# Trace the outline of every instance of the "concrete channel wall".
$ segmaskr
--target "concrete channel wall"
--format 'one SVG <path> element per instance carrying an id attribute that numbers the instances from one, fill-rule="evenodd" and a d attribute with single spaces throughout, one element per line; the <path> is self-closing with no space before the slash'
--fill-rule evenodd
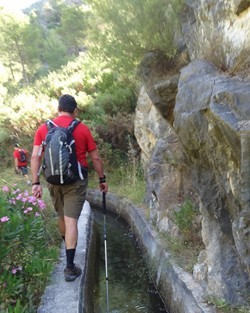
<path id="1" fill-rule="evenodd" d="M 125 199 L 114 194 L 108 193 L 106 199 L 107 210 L 121 216 L 131 227 L 138 240 L 149 269 L 153 277 L 155 285 L 161 296 L 166 306 L 170 313 L 214 313 L 216 312 L 215 308 L 206 303 L 206 295 L 202 286 L 195 282 L 191 274 L 188 273 L 173 263 L 170 253 L 165 249 L 163 244 L 157 233 L 147 221 L 143 213 L 143 209 L 134 206 L 132 203 Z M 87 198 L 93 208 L 102 208 L 102 198 L 99 191 L 89 189 Z"/>
<path id="2" fill-rule="evenodd" d="M 130 225 L 138 240 L 154 280 L 155 285 L 168 309 L 172 313 L 216 313 L 215 309 L 206 303 L 204 289 L 198 283 L 194 281 L 192 276 L 176 265 L 172 262 L 170 253 L 164 249 L 160 239 L 157 234 L 147 222 L 141 210 L 125 199 L 110 193 L 106 196 L 107 210 L 120 216 Z M 63 270 L 65 267 L 65 249 L 62 245 L 60 259 L 52 274 L 50 283 L 47 287 L 42 298 L 41 303 L 38 309 L 37 313 L 94 313 L 88 302 L 88 293 L 91 288 L 91 276 L 86 274 L 93 272 L 89 265 L 93 262 L 94 256 L 90 256 L 93 252 L 93 238 L 94 234 L 93 229 L 93 214 L 89 205 L 98 209 L 102 210 L 102 196 L 99 190 L 88 190 L 87 198 L 88 202 L 85 203 L 78 225 L 79 235 L 78 243 L 75 260 L 82 268 L 83 274 L 73 282 L 64 282 Z"/>

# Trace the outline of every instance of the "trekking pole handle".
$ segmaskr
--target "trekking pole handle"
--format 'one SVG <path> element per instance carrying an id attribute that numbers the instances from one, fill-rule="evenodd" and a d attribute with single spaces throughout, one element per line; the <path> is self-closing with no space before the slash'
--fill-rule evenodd
<path id="1" fill-rule="evenodd" d="M 104 192 L 102 192 L 103 205 L 103 209 L 105 215 L 106 213 L 106 193 Z"/>

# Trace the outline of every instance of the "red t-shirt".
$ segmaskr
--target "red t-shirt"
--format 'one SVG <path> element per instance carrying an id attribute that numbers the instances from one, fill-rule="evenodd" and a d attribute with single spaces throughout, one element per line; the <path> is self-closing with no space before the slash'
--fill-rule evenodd
<path id="1" fill-rule="evenodd" d="M 15 149 L 13 153 L 13 157 L 16 159 L 18 159 L 17 166 L 20 167 L 25 167 L 27 166 L 27 162 L 28 161 L 22 162 L 19 161 L 20 157 L 20 154 L 19 150 L 23 150 L 26 156 L 26 161 L 28 157 L 28 154 L 26 150 L 24 149 Z"/>
<path id="2" fill-rule="evenodd" d="M 82 166 L 87 167 L 88 165 L 86 157 L 86 153 L 88 152 L 96 149 L 96 144 L 91 133 L 89 129 L 85 124 L 81 123 L 76 126 L 73 132 L 73 137 L 75 141 L 77 159 Z M 46 136 L 48 131 L 46 124 L 42 124 L 38 129 L 35 134 L 34 141 L 34 146 L 40 146 L 45 139 Z M 61 127 L 68 127 L 72 121 L 73 119 L 72 117 L 65 115 L 61 115 L 52 120 L 55 124 Z"/>

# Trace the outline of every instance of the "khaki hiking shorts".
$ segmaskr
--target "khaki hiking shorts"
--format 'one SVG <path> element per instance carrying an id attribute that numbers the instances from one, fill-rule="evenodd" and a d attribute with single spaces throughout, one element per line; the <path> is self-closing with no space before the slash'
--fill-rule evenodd
<path id="1" fill-rule="evenodd" d="M 84 178 L 84 180 L 78 180 L 76 183 L 67 185 L 55 185 L 49 184 L 48 186 L 50 194 L 55 210 L 59 217 L 67 216 L 73 218 L 78 219 L 81 213 L 83 206 L 85 200 L 88 182 L 88 178 Z"/>

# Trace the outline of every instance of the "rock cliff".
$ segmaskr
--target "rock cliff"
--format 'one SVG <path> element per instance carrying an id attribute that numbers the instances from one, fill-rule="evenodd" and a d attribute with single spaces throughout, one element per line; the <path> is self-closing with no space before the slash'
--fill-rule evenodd
<path id="1" fill-rule="evenodd" d="M 180 234 L 174 222 L 172 211 L 179 210 L 185 199 L 191 199 L 197 207 L 202 221 L 200 227 L 204 247 L 193 270 L 194 278 L 207 287 L 207 293 L 233 304 L 240 304 L 249 302 L 250 244 L 250 77 L 249 73 L 250 57 L 250 2 L 237 0 L 187 0 L 185 4 L 182 19 L 182 36 L 181 40 L 186 48 L 178 57 L 178 62 L 166 64 L 168 70 L 162 71 L 156 63 L 165 61 L 159 53 L 151 53 L 145 56 L 141 68 L 141 74 L 143 85 L 138 101 L 135 120 L 135 134 L 142 151 L 142 158 L 146 172 L 147 186 L 146 202 L 150 208 L 150 219 L 158 228 L 174 237 Z"/>

